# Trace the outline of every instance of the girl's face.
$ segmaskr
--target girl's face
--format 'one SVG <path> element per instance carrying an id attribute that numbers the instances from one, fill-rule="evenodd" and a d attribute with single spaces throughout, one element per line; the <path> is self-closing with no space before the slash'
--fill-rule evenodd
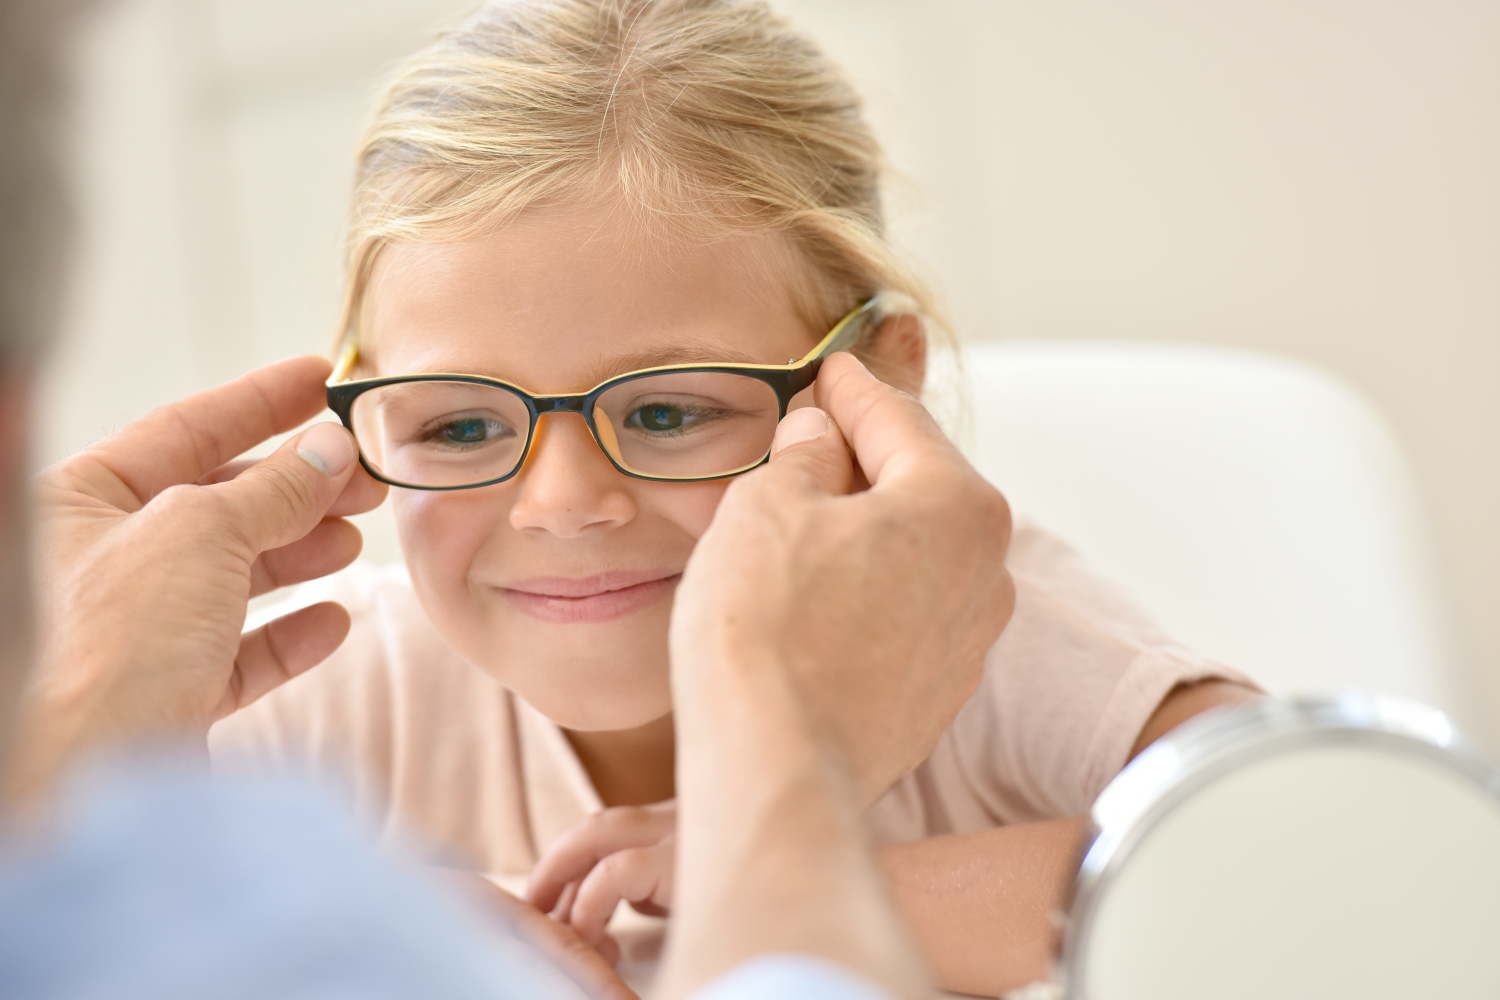
<path id="1" fill-rule="evenodd" d="M 614 470 L 577 413 L 541 416 L 533 449 L 518 475 L 498 485 L 450 492 L 391 490 L 404 553 L 417 593 L 429 617 L 452 646 L 565 727 L 586 730 L 634 728 L 670 711 L 666 633 L 673 594 L 696 540 L 707 526 L 729 481 L 677 484 L 631 479 Z M 803 354 L 827 331 L 810 329 L 796 314 L 787 271 L 791 254 L 775 237 L 749 235 L 700 245 L 647 239 L 593 206 L 532 210 L 487 237 L 448 243 L 404 244 L 388 248 L 372 280 L 366 358 L 376 375 L 440 372 L 490 375 L 540 394 L 579 394 L 613 375 L 659 364 L 735 361 L 778 365 Z"/>

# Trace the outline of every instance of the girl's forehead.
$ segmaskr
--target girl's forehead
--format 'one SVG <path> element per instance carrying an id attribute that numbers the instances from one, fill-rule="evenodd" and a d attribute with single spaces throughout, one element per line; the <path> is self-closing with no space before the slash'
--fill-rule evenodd
<path id="1" fill-rule="evenodd" d="M 397 244 L 385 248 L 373 276 L 361 339 L 362 355 L 383 375 L 425 371 L 448 371 L 492 375 L 542 390 L 575 391 L 622 372 L 665 364 L 711 361 L 781 364 L 804 353 L 823 331 L 810 329 L 798 309 L 789 247 L 774 235 L 748 234 L 693 241 L 652 238 L 630 228 L 567 208 L 528 213 L 489 234 L 462 240 Z"/>

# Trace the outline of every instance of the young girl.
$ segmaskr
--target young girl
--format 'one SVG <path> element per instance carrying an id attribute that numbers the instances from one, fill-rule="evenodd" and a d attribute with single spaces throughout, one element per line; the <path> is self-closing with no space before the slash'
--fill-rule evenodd
<path id="1" fill-rule="evenodd" d="M 382 99 L 363 146 L 355 194 L 341 368 L 332 394 L 373 473 L 389 482 L 406 564 L 401 572 L 357 566 L 321 588 L 351 610 L 352 635 L 329 661 L 218 726 L 216 756 L 348 774 L 361 808 L 397 833 L 437 845 L 449 860 L 495 876 L 539 870 L 530 895 L 597 942 L 618 899 L 669 908 L 674 748 L 665 636 L 680 571 L 733 476 L 763 459 L 782 408 L 809 402 L 799 366 L 833 329 L 878 376 L 916 395 L 923 386 L 927 335 L 942 329 L 930 294 L 885 242 L 879 199 L 880 151 L 843 76 L 762 4 L 732 0 L 518 0 L 490 5 L 409 62 Z M 871 803 L 870 818 L 897 895 L 946 988 L 992 995 L 1045 974 L 1053 935 L 1048 916 L 1067 889 L 1084 813 L 1107 781 L 1146 743 L 1199 710 L 1251 694 L 1242 678 L 1175 645 L 1053 537 L 1021 524 L 1010 549 L 1018 603 L 977 690 L 926 763 Z"/>

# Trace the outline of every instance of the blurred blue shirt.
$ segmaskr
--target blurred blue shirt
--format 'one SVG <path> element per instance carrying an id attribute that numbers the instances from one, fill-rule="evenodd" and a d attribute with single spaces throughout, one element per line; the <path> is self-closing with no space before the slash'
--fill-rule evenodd
<path id="1" fill-rule="evenodd" d="M 487 998 L 491 1000 L 579 1000 L 580 988 L 523 943 L 488 932 L 474 916 L 395 863 L 375 857 L 363 837 L 319 792 L 292 783 L 215 779 L 171 765 L 154 764 L 90 777 L 72 785 L 47 835 L 10 843 L 0 858 L 0 997 L 33 1000 L 407 1000 Z M 884 995 L 835 965 L 800 956 L 764 956 L 733 971 L 701 992 L 699 1000 L 879 1000 Z"/>

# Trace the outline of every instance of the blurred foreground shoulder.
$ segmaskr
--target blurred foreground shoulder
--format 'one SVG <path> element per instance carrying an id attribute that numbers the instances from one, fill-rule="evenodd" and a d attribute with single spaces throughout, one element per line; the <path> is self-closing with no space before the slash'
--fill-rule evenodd
<path id="1" fill-rule="evenodd" d="M 320 795 L 297 782 L 241 779 L 206 781 L 199 771 L 174 761 L 140 758 L 74 778 L 43 852 L 0 858 L 0 995 L 45 1000 L 86 997 L 148 998 L 189 997 L 252 1000 L 291 996 L 357 996 L 377 1000 L 432 997 L 528 1000 L 576 995 L 535 954 L 511 939 L 492 939 L 468 912 L 398 865 L 376 858 L 355 827 Z"/>

